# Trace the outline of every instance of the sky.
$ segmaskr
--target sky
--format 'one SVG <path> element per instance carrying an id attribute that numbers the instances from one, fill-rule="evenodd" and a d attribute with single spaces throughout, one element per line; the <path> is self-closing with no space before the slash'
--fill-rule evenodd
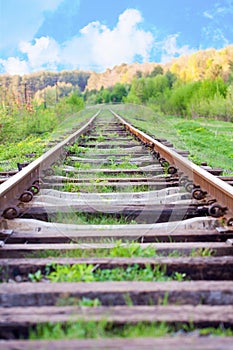
<path id="1" fill-rule="evenodd" d="M 55 71 L 79 69 L 101 72 L 123 63 L 146 62 L 166 63 L 183 54 L 190 54 L 196 51 L 211 48 L 220 49 L 233 43 L 233 0 L 0 0 L 0 73 L 17 74 L 22 75 L 43 70 Z"/>

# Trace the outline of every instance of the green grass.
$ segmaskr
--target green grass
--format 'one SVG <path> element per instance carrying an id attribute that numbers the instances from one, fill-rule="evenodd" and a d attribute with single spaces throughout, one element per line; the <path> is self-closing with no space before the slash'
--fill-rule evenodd
<path id="1" fill-rule="evenodd" d="M 49 323 L 42 325 L 37 325 L 35 330 L 30 331 L 29 339 L 34 340 L 38 339 L 43 340 L 73 339 L 98 338 L 131 338 L 162 337 L 169 336 L 180 333 L 188 334 L 194 331 L 194 326 L 186 324 L 174 326 L 168 324 L 164 322 L 158 323 L 151 323 L 141 322 L 134 325 L 126 324 L 122 326 L 116 326 L 104 320 L 100 322 L 91 321 L 87 322 L 80 320 L 73 322 L 67 322 L 66 324 L 56 323 L 55 324 Z M 220 327 L 216 328 L 205 328 L 195 329 L 195 332 L 201 336 L 233 336 L 233 331 L 229 328 Z"/>
<path id="2" fill-rule="evenodd" d="M 79 306 L 94 307 L 101 306 L 101 301 L 97 298 L 92 299 L 90 298 L 82 297 L 81 299 L 73 297 L 61 297 L 60 299 L 59 297 L 56 303 L 56 306 Z"/>
<path id="3" fill-rule="evenodd" d="M 84 162 L 73 160 L 68 158 L 65 162 L 65 165 L 72 166 L 80 170 L 86 170 L 94 168 L 101 169 L 108 169 L 112 170 L 123 169 L 136 169 L 139 167 L 138 166 L 132 163 L 130 163 L 130 159 L 124 159 L 120 160 L 111 158 L 110 157 L 106 159 L 105 158 L 105 163 L 101 163 L 102 161 L 100 158 L 100 163 L 94 164 L 92 164 L 91 160 L 91 158 L 89 162 Z M 89 156 L 85 155 L 85 159 Z"/>
<path id="4" fill-rule="evenodd" d="M 54 175 L 59 176 L 63 176 L 67 178 L 66 182 L 70 180 L 68 179 L 88 179 L 92 180 L 96 183 L 99 183 L 102 179 L 115 178 L 119 179 L 120 178 L 124 178 L 122 179 L 129 178 L 140 178 L 144 177 L 145 181 L 148 177 L 150 178 L 154 176 L 152 175 L 137 173 L 130 173 L 128 174 L 123 172 L 115 173 L 114 174 L 102 171 L 102 172 L 99 171 L 95 173 L 96 172 L 90 172 L 80 173 L 78 170 L 77 172 L 71 171 L 67 172 L 60 166 L 53 166 L 54 174 Z M 161 174 L 159 177 L 163 176 Z M 75 182 L 72 183 L 75 184 Z M 165 179 L 165 174 L 164 177 Z"/>
<path id="5" fill-rule="evenodd" d="M 104 164 L 99 168 L 114 169 L 137 169 L 138 167 L 138 166 L 132 163 L 130 163 L 130 160 L 123 160 L 119 162 L 119 163 L 112 159 L 110 159 L 109 162 L 110 163 Z"/>
<path id="6" fill-rule="evenodd" d="M 125 148 L 116 147 L 107 149 L 101 149 L 96 147 L 90 148 L 86 147 L 85 149 L 86 151 L 85 156 L 90 156 L 96 154 L 114 154 L 112 155 L 119 153 L 127 154 Z M 133 156 L 133 153 L 132 154 Z"/>
<path id="7" fill-rule="evenodd" d="M 130 178 L 140 178 L 144 177 L 146 180 L 146 177 L 151 177 L 153 176 L 148 176 L 148 174 L 144 174 L 132 173 L 127 174 L 122 172 L 116 173 L 113 174 L 104 172 L 90 173 L 86 172 L 88 173 L 69 173 L 67 174 L 67 178 L 80 179 L 93 179 L 96 183 L 100 182 L 103 178 L 115 178 L 113 179 L 118 178 L 116 179 L 123 178 L 121 179 Z M 60 174 L 66 176 L 66 174 L 63 170 Z"/>
<path id="8" fill-rule="evenodd" d="M 32 161 L 43 154 L 47 146 L 47 139 L 48 135 L 43 135 L 43 137 L 34 136 L 30 136 L 23 140 L 19 142 L 15 143 L 5 143 L 0 145 L 0 170 L 4 171 L 15 169 L 17 169 L 17 163 L 22 163 L 25 161 Z M 33 157 L 27 158 L 26 155 L 32 153 L 36 154 Z"/>
<path id="9" fill-rule="evenodd" d="M 179 149 L 189 150 L 191 160 L 198 164 L 207 161 L 209 166 L 223 168 L 226 173 L 233 173 L 233 123 L 204 118 L 190 119 L 185 119 L 180 117 L 176 117 L 159 115 L 151 109 L 142 106 L 125 104 L 127 105 L 112 106 L 112 109 L 126 118 L 138 128 L 148 133 L 156 138 L 165 138 L 172 142 Z"/>
<path id="10" fill-rule="evenodd" d="M 79 146 L 78 143 L 74 143 L 73 145 L 66 147 L 66 150 L 72 154 L 73 155 L 81 155 L 86 152 L 86 148 L 84 147 Z"/>
<path id="11" fill-rule="evenodd" d="M 214 251 L 209 249 L 199 249 L 197 250 L 193 249 L 190 254 L 183 254 L 178 251 L 173 251 L 167 254 L 157 253 L 156 249 L 151 246 L 147 246 L 146 248 L 142 248 L 139 243 L 135 242 L 126 242 L 122 246 L 122 241 L 118 240 L 117 242 L 112 239 L 103 239 L 97 243 L 110 244 L 115 244 L 115 246 L 108 248 L 77 249 L 71 250 L 46 250 L 30 254 L 27 254 L 27 258 L 113 258 L 117 257 L 126 258 L 134 258 L 138 257 L 143 258 L 155 258 L 164 257 L 177 258 L 185 256 L 186 257 L 207 257 L 215 255 Z M 42 276 L 39 272 L 30 277 L 35 280 L 40 280 Z M 78 240 L 75 240 L 71 243 L 86 243 L 90 244 L 92 243 L 96 243 L 96 241 L 88 241 L 82 242 Z"/>
<path id="12" fill-rule="evenodd" d="M 88 109 L 75 113 L 63 115 L 61 120 L 52 127 L 45 131 L 43 131 L 43 124 L 41 127 L 41 132 L 36 132 L 34 133 L 32 129 L 28 136 L 24 136 L 24 128 L 30 126 L 25 124 L 25 120 L 29 117 L 21 111 L 22 115 L 18 116 L 17 123 L 15 123 L 14 118 L 7 117 L 7 129 L 0 130 L 0 139 L 3 139 L 0 146 L 0 171 L 16 169 L 17 167 L 17 162 L 22 163 L 25 161 L 31 161 L 43 154 L 48 148 L 48 143 L 53 140 L 56 140 L 60 137 L 65 135 L 63 134 L 72 132 L 72 128 L 79 128 L 83 123 L 87 122 L 89 118 L 95 114 L 96 108 L 92 109 Z M 48 123 L 50 123 L 49 118 L 54 116 L 54 111 L 51 110 L 51 115 L 49 109 L 46 113 L 48 114 Z M 29 158 L 25 156 L 30 153 L 35 153 L 35 157 Z M 5 121 L 0 113 L 0 120 L 5 126 Z M 29 119 L 34 119 L 30 114 Z M 3 136 L 7 133 L 8 137 Z"/>
<path id="13" fill-rule="evenodd" d="M 67 183 L 62 186 L 62 190 L 66 192 L 79 193 L 104 193 L 125 192 L 132 192 L 130 193 L 137 192 L 143 192 L 147 191 L 151 188 L 153 188 L 153 185 L 149 185 L 145 184 L 141 185 L 130 185 L 132 186 L 126 185 L 120 186 L 110 183 L 112 182 L 103 181 L 93 180 L 92 182 L 91 180 L 89 185 L 85 185 L 72 183 Z M 56 183 L 52 188 L 56 189 Z"/>
<path id="14" fill-rule="evenodd" d="M 67 224 L 71 224 L 84 225 L 82 224 L 91 225 L 114 225 L 135 224 L 134 220 L 126 216 L 114 214 L 108 214 L 98 213 L 94 214 L 86 213 L 75 213 L 71 212 L 69 213 L 59 213 L 52 217 L 50 219 L 51 222 L 61 222 Z"/>
<path id="15" fill-rule="evenodd" d="M 176 280 L 181 281 L 185 279 L 185 274 L 175 272 L 170 276 L 166 276 L 166 267 L 146 265 L 144 269 L 135 264 L 122 268 L 122 267 L 110 269 L 99 269 L 92 265 L 81 264 L 71 265 L 73 266 L 67 265 L 51 264 L 46 267 L 44 272 L 38 270 L 34 273 L 29 275 L 29 280 L 36 282 L 43 280 L 44 276 L 54 282 L 76 282 L 83 281 L 87 282 L 100 281 L 129 281 L 133 280 L 142 281 L 159 281 Z M 107 249 L 100 249 L 96 248 L 88 250 L 76 249 L 77 250 L 63 252 L 57 251 L 46 251 L 40 253 L 40 258 L 57 257 L 62 258 L 66 257 L 75 258 L 101 258 L 105 257 L 112 258 L 118 257 L 127 258 L 132 258 L 139 257 L 143 258 L 150 257 L 155 257 L 153 258 L 164 256 L 161 254 L 157 254 L 155 249 L 151 245 L 143 249 L 138 242 L 127 243 L 122 247 L 122 240 L 118 240 L 113 248 Z M 200 250 L 191 252 L 190 256 L 196 257 L 201 256 L 209 256 L 213 253 L 209 250 Z M 183 255 L 178 252 L 173 252 L 168 255 L 170 257 L 180 257 Z M 105 243 L 112 243 L 105 240 Z"/>
<path id="16" fill-rule="evenodd" d="M 126 267 L 118 267 L 110 269 L 102 269 L 90 264 L 61 265 L 53 263 L 47 267 L 45 276 L 48 281 L 55 282 L 96 282 L 119 281 L 148 281 L 152 282 L 165 281 L 173 281 L 171 280 L 183 281 L 185 278 L 185 274 L 174 272 L 170 277 L 166 273 L 166 267 L 157 266 L 153 267 L 151 265 L 147 265 L 143 268 L 136 264 L 131 265 Z M 44 277 L 40 269 L 33 274 L 29 274 L 29 278 L 31 281 L 38 282 Z"/>

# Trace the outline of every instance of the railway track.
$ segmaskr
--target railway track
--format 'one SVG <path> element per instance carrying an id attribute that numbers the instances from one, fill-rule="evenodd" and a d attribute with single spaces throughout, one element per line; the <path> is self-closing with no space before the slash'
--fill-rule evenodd
<path id="1" fill-rule="evenodd" d="M 233 327 L 233 191 L 230 185 L 188 161 L 186 152 L 174 150 L 170 143 L 160 142 L 139 131 L 112 111 L 102 111 L 92 117 L 87 124 L 35 161 L 0 185 L 1 223 L 0 274 L 1 278 L 0 299 L 0 345 L 2 349 L 61 349 L 224 349 L 232 349 L 233 338 L 225 336 Z M 81 335 L 87 339 L 57 340 L 58 327 L 60 333 L 66 332 L 69 339 Z M 142 338 L 127 335 L 131 326 L 137 328 Z M 223 337 L 213 337 L 214 329 L 222 329 Z M 154 338 L 157 329 L 164 332 L 160 338 Z M 37 333 L 39 340 L 28 341 Z M 91 339 L 94 329 L 98 339 Z M 72 337 L 69 332 L 72 326 L 75 331 Z M 47 332 L 49 340 L 41 340 Z M 213 327 L 208 332 L 205 327 Z"/>

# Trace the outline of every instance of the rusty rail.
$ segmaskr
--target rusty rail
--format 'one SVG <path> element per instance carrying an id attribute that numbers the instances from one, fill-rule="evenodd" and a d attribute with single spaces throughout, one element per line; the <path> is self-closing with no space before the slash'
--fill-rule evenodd
<path id="1" fill-rule="evenodd" d="M 39 181 L 41 174 L 46 170 L 56 161 L 64 155 L 65 151 L 65 146 L 74 143 L 76 139 L 86 131 L 92 124 L 95 119 L 98 116 L 99 110 L 87 123 L 78 130 L 63 141 L 59 143 L 40 157 L 34 161 L 15 175 L 0 185 L 0 217 L 6 209 L 12 206 L 13 209 L 17 203 L 22 193 L 25 191 L 37 181 Z"/>
<path id="2" fill-rule="evenodd" d="M 206 191 L 210 195 L 223 207 L 227 207 L 228 211 L 227 216 L 232 218 L 233 214 L 233 187 L 208 172 L 187 159 L 151 137 L 131 125 L 125 120 L 120 116 L 111 110 L 113 114 L 125 127 L 128 130 L 136 136 L 142 141 L 150 146 L 154 150 L 160 153 L 161 157 L 164 157 L 169 163 L 173 165 L 177 168 L 191 180 L 196 186 L 200 186 L 202 190 Z"/>

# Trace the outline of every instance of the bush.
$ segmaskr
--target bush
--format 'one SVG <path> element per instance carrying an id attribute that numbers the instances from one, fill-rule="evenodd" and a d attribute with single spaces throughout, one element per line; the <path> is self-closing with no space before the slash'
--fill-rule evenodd
<path id="1" fill-rule="evenodd" d="M 192 106 L 194 115 L 196 116 L 201 117 L 206 117 L 215 118 L 227 121 L 233 121 L 233 106 L 230 100 L 225 98 L 221 95 L 218 92 L 213 98 L 209 99 L 204 99 L 200 101 L 196 104 Z"/>

